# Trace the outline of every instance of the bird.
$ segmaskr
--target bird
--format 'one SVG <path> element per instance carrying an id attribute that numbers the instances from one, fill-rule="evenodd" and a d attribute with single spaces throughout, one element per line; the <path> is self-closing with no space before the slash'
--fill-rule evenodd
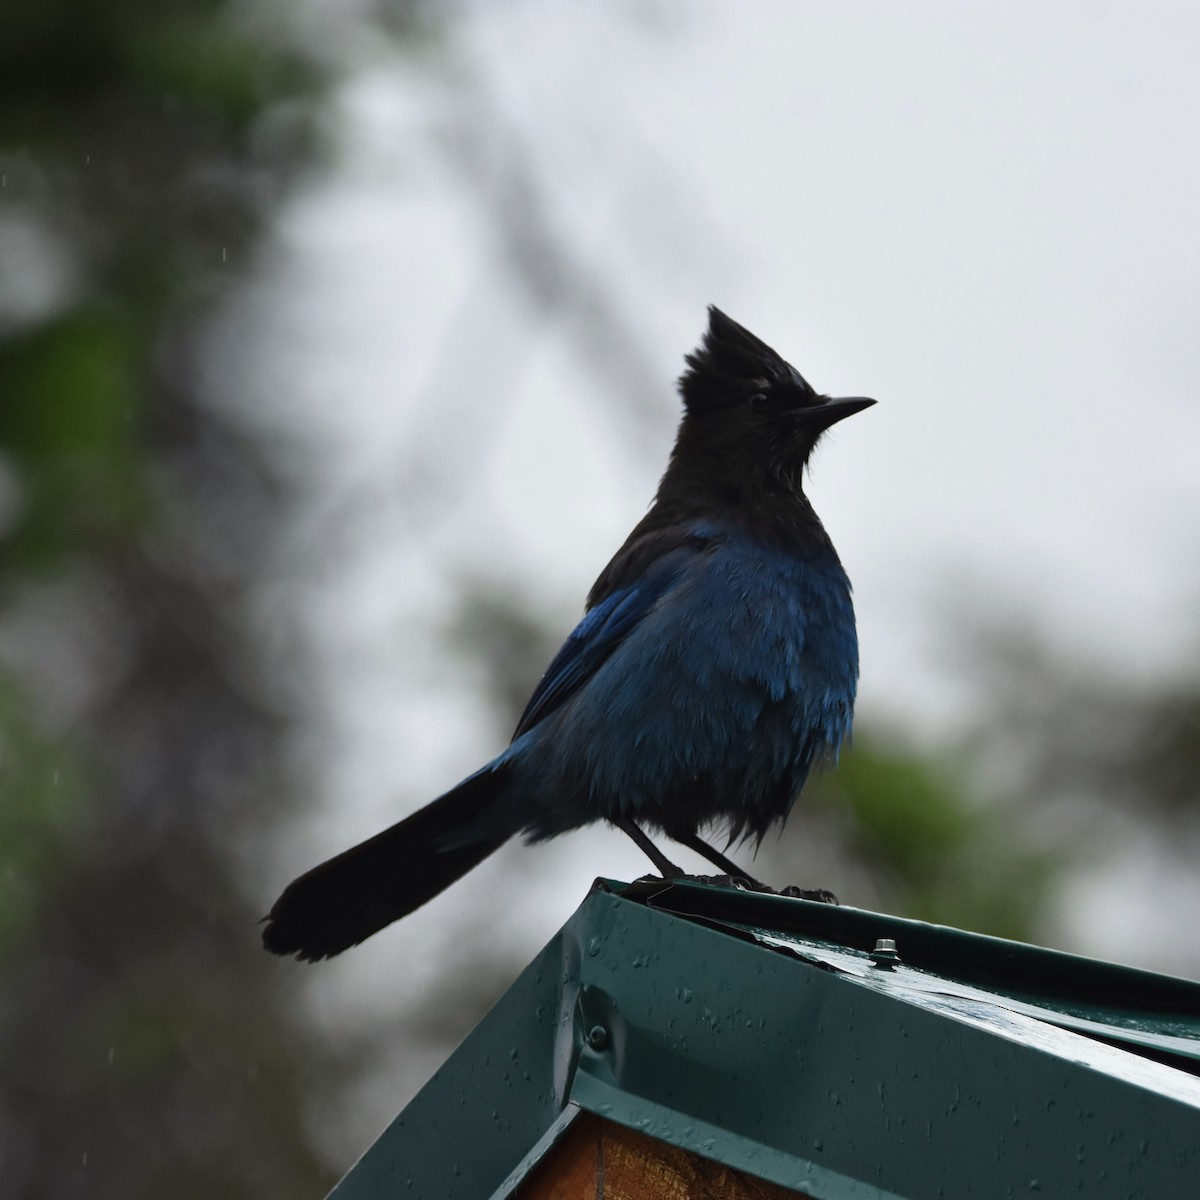
<path id="1" fill-rule="evenodd" d="M 791 364 L 715 306 L 709 306 L 707 328 L 678 381 L 683 410 L 669 461 L 649 510 L 597 578 L 580 619 L 536 685 L 507 748 L 456 786 L 392 827 L 313 868 L 288 885 L 264 919 L 263 946 L 275 954 L 313 961 L 338 955 L 434 898 L 518 834 L 533 844 L 603 820 L 629 834 L 665 879 L 685 874 L 652 841 L 647 830 L 659 832 L 706 858 L 732 880 L 751 879 L 726 854 L 700 837 L 700 829 L 723 826 L 729 845 L 763 836 L 786 819 L 815 765 L 833 758 L 850 733 L 859 670 L 857 634 L 849 579 L 803 488 L 803 473 L 821 436 L 835 423 L 876 403 L 865 396 L 835 398 L 817 392 Z"/>

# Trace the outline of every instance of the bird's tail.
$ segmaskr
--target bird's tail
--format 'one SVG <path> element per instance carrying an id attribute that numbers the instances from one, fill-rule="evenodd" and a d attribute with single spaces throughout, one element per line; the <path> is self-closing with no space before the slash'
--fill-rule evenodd
<path id="1" fill-rule="evenodd" d="M 506 763 L 487 767 L 396 825 L 321 864 L 294 880 L 284 891 L 265 920 L 262 944 L 272 953 L 314 961 L 341 953 L 431 900 L 498 849 L 516 829 L 491 830 L 489 819 L 498 809 L 492 803 L 505 788 L 510 774 Z"/>

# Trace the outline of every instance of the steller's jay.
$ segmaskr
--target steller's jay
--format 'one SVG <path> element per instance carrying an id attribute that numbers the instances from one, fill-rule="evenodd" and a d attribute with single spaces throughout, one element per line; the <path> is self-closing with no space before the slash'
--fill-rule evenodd
<path id="1" fill-rule="evenodd" d="M 815 761 L 835 751 L 849 733 L 858 672 L 857 641 L 849 578 L 802 488 L 802 470 L 823 431 L 875 402 L 864 397 L 832 398 L 819 394 L 776 352 L 713 306 L 707 331 L 678 383 L 685 407 L 675 445 L 652 507 L 595 582 L 582 620 L 553 659 L 526 707 L 509 748 L 463 782 L 401 822 L 300 876 L 285 889 L 266 920 L 263 943 L 273 953 L 314 960 L 338 954 L 426 903 L 519 833 L 534 843 L 604 818 L 630 835 L 666 877 L 683 875 L 649 840 L 644 828 L 658 829 L 736 877 L 745 873 L 697 834 L 708 823 L 724 823 L 730 839 L 762 836 L 789 813 Z"/>

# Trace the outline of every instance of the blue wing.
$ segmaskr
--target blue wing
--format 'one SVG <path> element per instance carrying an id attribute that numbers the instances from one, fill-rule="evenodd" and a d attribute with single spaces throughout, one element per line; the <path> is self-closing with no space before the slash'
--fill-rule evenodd
<path id="1" fill-rule="evenodd" d="M 631 581 L 608 592 L 596 601 L 569 636 L 550 664 L 526 706 L 514 734 L 514 740 L 527 732 L 579 690 L 622 643 L 630 633 L 678 581 L 686 566 L 707 545 L 707 539 L 691 531 L 680 531 L 674 536 L 657 535 L 652 546 L 629 547 L 642 570 Z"/>

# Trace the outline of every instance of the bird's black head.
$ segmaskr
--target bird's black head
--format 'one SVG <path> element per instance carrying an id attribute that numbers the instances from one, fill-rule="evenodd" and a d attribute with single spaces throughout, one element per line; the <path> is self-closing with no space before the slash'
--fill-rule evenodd
<path id="1" fill-rule="evenodd" d="M 688 367 L 678 382 L 686 410 L 677 451 L 686 445 L 726 456 L 730 470 L 745 471 L 757 464 L 758 468 L 797 487 L 803 467 L 821 434 L 834 423 L 875 403 L 866 397 L 832 398 L 818 393 L 799 372 L 763 342 L 715 307 L 709 306 L 709 325 L 699 349 L 685 357 Z"/>

